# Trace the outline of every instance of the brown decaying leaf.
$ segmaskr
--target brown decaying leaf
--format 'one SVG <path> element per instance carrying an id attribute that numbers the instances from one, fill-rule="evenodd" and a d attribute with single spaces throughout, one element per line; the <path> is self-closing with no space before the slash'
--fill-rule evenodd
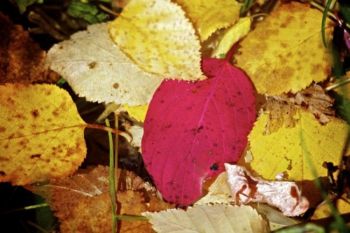
<path id="1" fill-rule="evenodd" d="M 330 97 L 320 85 L 315 84 L 295 94 L 290 93 L 277 96 L 267 96 L 266 98 L 267 100 L 264 109 L 269 112 L 269 121 L 266 130 L 267 134 L 277 131 L 284 123 L 286 127 L 294 127 L 297 119 L 294 119 L 294 115 L 296 112 L 296 107 L 299 106 L 307 110 L 312 113 L 315 117 L 321 124 L 325 124 L 329 122 L 331 116 L 335 116 L 335 112 L 332 108 L 334 101 L 334 99 Z"/>
<path id="2" fill-rule="evenodd" d="M 52 180 L 49 184 L 38 186 L 30 186 L 29 189 L 45 198 L 60 221 L 60 229 L 62 233 L 71 232 L 79 232 L 83 233 L 90 232 L 102 233 L 106 232 L 110 233 L 112 229 L 112 224 L 111 201 L 109 193 L 108 167 L 99 166 L 82 170 L 72 177 Z M 119 212 L 117 214 L 139 215 L 145 211 L 158 211 L 172 207 L 172 206 L 160 200 L 156 195 L 156 190 L 146 183 L 142 181 L 142 179 L 131 172 L 117 170 L 120 177 L 119 188 L 117 194 L 117 204 Z M 120 221 L 118 232 L 134 233 L 141 232 L 152 232 L 149 222 L 143 221 Z"/>
<path id="3" fill-rule="evenodd" d="M 0 33 L 1 37 L 0 44 L 0 83 L 11 82 L 29 83 L 40 82 L 56 82 L 59 77 L 56 73 L 47 70 L 44 65 L 46 54 L 31 38 L 28 32 L 24 30 L 22 26 L 13 24 L 8 17 L 0 13 Z"/>

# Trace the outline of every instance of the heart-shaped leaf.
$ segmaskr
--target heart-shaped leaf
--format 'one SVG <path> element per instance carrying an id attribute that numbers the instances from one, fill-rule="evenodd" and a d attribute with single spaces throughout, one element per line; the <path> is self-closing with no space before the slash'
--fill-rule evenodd
<path id="1" fill-rule="evenodd" d="M 157 187 L 162 193 L 166 200 L 183 205 L 190 205 L 200 197 L 202 182 L 207 178 L 224 170 L 223 163 L 228 162 L 235 162 L 240 158 L 241 154 L 247 143 L 247 135 L 251 129 L 256 116 L 254 91 L 251 83 L 244 73 L 237 68 L 231 66 L 227 61 L 215 59 L 204 59 L 203 64 L 203 70 L 209 78 L 203 81 L 195 82 L 168 80 L 163 82 L 154 95 L 149 107 L 144 126 L 145 130 L 142 143 L 142 151 L 146 167 L 153 177 Z"/>

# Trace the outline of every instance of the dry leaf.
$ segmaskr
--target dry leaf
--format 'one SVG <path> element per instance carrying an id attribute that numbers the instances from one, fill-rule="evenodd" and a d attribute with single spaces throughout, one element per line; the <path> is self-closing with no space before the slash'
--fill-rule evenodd
<path id="1" fill-rule="evenodd" d="M 228 181 L 230 185 L 233 198 L 237 204 L 247 204 L 251 202 L 262 202 L 276 207 L 281 210 L 284 215 L 289 216 L 298 216 L 306 212 L 309 207 L 309 203 L 307 199 L 301 195 L 301 192 L 297 185 L 293 182 L 283 181 L 268 181 L 254 177 L 244 168 L 237 165 L 224 164 L 227 172 Z"/>
<path id="2" fill-rule="evenodd" d="M 8 17 L 0 13 L 0 33 L 1 37 L 0 44 L 0 83 L 12 82 L 29 83 L 46 81 L 55 82 L 58 78 L 58 76 L 53 74 L 48 76 L 49 72 L 45 69 L 44 62 L 46 56 L 45 51 L 41 50 L 39 46 L 31 39 L 28 32 L 24 30 L 22 26 L 13 24 Z"/>
<path id="3" fill-rule="evenodd" d="M 111 200 L 109 194 L 108 167 L 97 166 L 99 167 L 82 170 L 77 174 L 69 178 L 52 180 L 49 184 L 40 186 L 33 186 L 29 188 L 36 193 L 42 196 L 47 200 L 60 222 L 60 228 L 61 232 L 94 232 L 98 233 L 111 232 L 112 228 L 111 217 L 112 219 Z M 163 202 L 156 196 L 154 188 L 150 189 L 148 184 L 142 181 L 143 180 L 130 172 L 123 171 L 119 171 L 120 179 L 120 187 L 117 196 L 119 214 L 138 215 L 145 211 L 157 211 L 172 207 L 173 206 Z M 152 232 L 151 228 L 149 223 L 144 221 L 119 221 L 120 232 L 125 233 Z"/>
<path id="4" fill-rule="evenodd" d="M 175 2 L 182 6 L 187 15 L 190 19 L 194 25 L 198 32 L 201 41 L 205 41 L 216 31 L 223 28 L 227 28 L 235 23 L 239 18 L 241 4 L 234 0 L 209 1 L 201 0 L 175 0 Z"/>
<path id="5" fill-rule="evenodd" d="M 320 124 L 313 114 L 301 109 L 297 109 L 294 116 L 296 121 L 294 127 L 287 127 L 284 125 L 275 132 L 269 134 L 265 134 L 266 126 L 270 120 L 267 112 L 262 113 L 256 122 L 254 127 L 249 136 L 250 145 L 253 158 L 251 165 L 252 169 L 265 179 L 274 179 L 277 174 L 282 173 L 286 173 L 289 180 L 301 181 L 302 180 L 311 180 L 315 179 L 309 164 L 311 163 L 316 170 L 318 176 L 326 176 L 326 170 L 322 166 L 323 162 L 327 161 L 337 164 L 342 154 L 348 132 L 348 126 L 344 121 L 330 116 L 330 121 L 324 125 Z"/>
<path id="6" fill-rule="evenodd" d="M 246 71 L 252 80 L 258 92 L 264 94 L 273 95 L 277 95 L 291 91 L 294 93 L 308 86 L 313 82 L 319 82 L 326 79 L 331 67 L 330 56 L 322 44 L 321 33 L 321 28 L 322 12 L 312 8 L 309 5 L 296 2 L 291 2 L 287 4 L 281 4 L 279 8 L 272 12 L 263 22 L 259 23 L 256 27 L 241 43 L 241 48 L 236 56 L 237 65 Z M 326 31 L 329 38 L 332 33 L 332 24 L 328 22 Z"/>
<path id="7" fill-rule="evenodd" d="M 34 85 L 6 84 L 0 86 L 0 181 L 5 182 L 10 182 L 16 185 L 22 185 L 44 180 L 55 177 L 59 177 L 66 176 L 74 172 L 79 166 L 85 157 L 86 149 L 84 138 L 84 129 L 86 125 L 84 121 L 80 118 L 75 105 L 70 96 L 65 90 L 53 85 Z"/>
<path id="8" fill-rule="evenodd" d="M 87 30 L 73 34 L 70 40 L 64 41 L 52 47 L 48 53 L 47 64 L 54 70 L 59 73 L 65 78 L 76 93 L 80 96 L 86 97 L 87 100 L 107 103 L 112 102 L 119 104 L 139 105 L 143 104 L 147 104 L 150 100 L 155 90 L 161 82 L 160 78 L 145 72 L 132 62 L 113 42 L 110 38 L 108 32 L 108 23 L 90 25 Z"/>
<path id="9" fill-rule="evenodd" d="M 195 203 L 195 205 L 200 205 L 213 203 L 228 204 L 233 202 L 231 191 L 230 187 L 227 181 L 227 174 L 226 172 L 222 172 L 215 180 L 210 186 L 207 194 Z"/>
<path id="10" fill-rule="evenodd" d="M 205 79 L 201 72 L 200 61 L 200 43 L 192 25 L 186 17 L 184 12 L 181 7 L 169 0 L 131 0 L 117 19 L 111 23 L 109 30 L 113 39 L 126 54 L 142 68 L 149 72 L 159 74 L 168 78 L 173 78 L 189 80 Z"/>
<path id="11" fill-rule="evenodd" d="M 208 192 L 205 196 L 195 203 L 195 205 L 200 205 L 217 203 L 220 204 L 233 204 L 234 200 L 232 197 L 230 185 L 229 185 L 227 176 L 227 172 L 222 172 L 209 187 Z M 276 230 L 283 227 L 299 223 L 297 221 L 285 216 L 279 211 L 274 208 L 262 203 L 258 203 L 256 204 L 252 203 L 251 206 L 254 206 L 259 214 L 263 215 L 268 221 L 271 230 Z"/>
<path id="12" fill-rule="evenodd" d="M 266 222 L 252 207 L 246 206 L 240 206 L 222 205 L 216 204 L 218 205 L 198 205 L 189 208 L 185 211 L 181 209 L 170 209 L 156 213 L 147 212 L 143 214 L 150 219 L 154 229 L 159 233 L 167 233 L 184 232 L 193 233 L 197 232 L 210 233 L 258 233 L 269 232 L 268 224 Z"/>

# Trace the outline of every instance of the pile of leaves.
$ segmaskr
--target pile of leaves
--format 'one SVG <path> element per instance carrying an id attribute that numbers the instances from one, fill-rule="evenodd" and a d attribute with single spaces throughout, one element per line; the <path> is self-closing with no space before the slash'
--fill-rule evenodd
<path id="1" fill-rule="evenodd" d="M 232 0 L 213 1 L 167 0 L 131 0 L 117 4 L 106 1 L 69 1 L 61 15 L 56 27 L 45 28 L 42 19 L 53 23 L 51 18 L 38 9 L 48 3 L 44 1 L 18 1 L 17 5 L 22 13 L 27 14 L 41 12 L 38 26 L 60 42 L 53 44 L 48 51 L 42 50 L 22 27 L 13 23 L 8 17 L 0 12 L 0 30 L 5 37 L 0 42 L 0 182 L 7 182 L 14 186 L 21 186 L 43 197 L 57 218 L 60 232 L 219 232 L 267 232 L 278 229 L 282 232 L 325 229 L 312 223 L 319 219 L 333 217 L 335 225 L 323 222 L 323 227 L 344 232 L 348 231 L 342 214 L 350 213 L 348 201 L 350 170 L 348 155 L 349 116 L 348 63 L 350 44 L 350 5 L 341 1 L 327 3 L 288 1 L 250 1 L 240 2 Z M 97 157 L 99 153 L 87 147 L 84 132 L 92 129 L 101 130 L 94 136 L 109 133 L 109 142 L 103 139 L 110 149 L 109 168 L 101 161 L 86 167 L 86 153 Z M 93 122 L 82 119 L 77 96 L 85 103 L 94 102 L 106 107 Z M 108 116 L 114 116 L 115 128 L 101 124 Z M 133 166 L 146 170 L 148 174 L 129 171 Z M 63 27 L 68 21 L 78 23 L 76 27 Z M 69 32 L 87 26 L 86 30 L 80 30 L 68 37 Z M 126 159 L 131 166 L 123 167 L 121 161 Z M 142 158 L 142 162 L 135 162 L 135 155 Z"/>

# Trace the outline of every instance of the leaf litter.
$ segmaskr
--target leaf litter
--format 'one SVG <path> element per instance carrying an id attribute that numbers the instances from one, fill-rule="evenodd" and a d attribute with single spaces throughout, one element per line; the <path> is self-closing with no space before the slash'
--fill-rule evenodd
<path id="1" fill-rule="evenodd" d="M 121 104 L 141 126 L 147 110 L 142 148 L 146 166 L 155 180 L 156 187 L 167 201 L 174 202 L 183 207 L 191 204 L 202 196 L 203 181 L 222 172 L 224 162 L 237 162 L 247 149 L 252 158 L 249 169 L 255 174 L 273 180 L 283 172 L 285 179 L 307 182 L 316 177 L 310 171 L 308 159 L 315 165 L 317 175 L 326 176 L 326 171 L 320 163 L 327 161 L 336 164 L 344 146 L 348 127 L 344 122 L 336 118 L 333 108 L 333 99 L 326 94 L 321 86 L 309 84 L 326 80 L 331 72 L 329 54 L 320 44 L 319 27 L 315 27 L 322 15 L 308 5 L 294 2 L 280 4 L 263 22 L 257 24 L 254 30 L 248 33 L 252 18 L 237 19 L 237 7 L 231 12 L 225 8 L 225 22 L 215 24 L 222 19 L 211 13 L 223 6 L 209 1 L 212 12 L 205 8 L 200 12 L 193 11 L 195 4 L 202 5 L 201 1 L 193 2 L 179 1 L 181 7 L 170 1 L 153 1 L 131 0 L 122 13 L 109 27 L 109 31 L 116 44 L 109 38 L 107 24 L 91 25 L 86 31 L 75 34 L 71 40 L 60 43 L 49 52 L 48 65 L 58 70 L 78 94 L 92 101 Z M 90 182 L 86 183 L 87 175 L 79 172 L 69 178 L 57 178 L 73 173 L 78 167 L 54 177 L 50 174 L 24 180 L 22 184 L 50 179 L 50 184 L 57 183 L 64 190 L 45 189 L 56 192 L 56 214 L 60 215 L 62 232 L 80 231 L 109 232 L 111 208 L 110 199 L 107 193 Z M 204 203 L 208 201 L 232 203 L 233 197 L 244 203 L 248 200 L 267 202 L 280 208 L 287 215 L 298 215 L 303 212 L 291 213 L 290 205 L 285 205 L 263 192 L 246 192 L 255 189 L 251 183 L 270 188 L 278 196 L 286 192 L 286 197 L 296 200 L 295 204 L 306 203 L 297 187 L 290 181 L 267 181 L 251 176 L 245 168 L 234 166 L 245 175 L 228 175 L 233 193 L 227 185 L 227 173 L 221 173 L 220 183 L 209 188 L 209 195 Z M 235 57 L 238 66 L 244 69 L 260 94 L 266 94 L 267 101 L 249 136 L 250 147 L 246 148 L 248 134 L 255 120 L 254 89 L 247 76 L 224 60 L 205 59 L 201 62 L 200 50 L 212 50 L 212 56 L 222 57 L 238 39 L 241 47 Z M 154 211 L 160 209 L 149 209 L 152 198 L 143 191 L 128 188 L 118 191 L 118 197 L 121 205 L 120 214 L 139 214 L 143 211 Z M 231 209 L 228 217 L 243 223 L 242 215 L 235 219 L 236 213 L 231 210 L 233 206 L 198 206 L 199 202 L 192 208 L 188 208 L 186 215 L 181 209 L 176 216 L 190 216 L 190 212 L 197 207 L 194 221 L 200 223 L 190 227 L 202 227 L 202 223 L 210 230 L 227 232 L 228 223 L 205 225 L 216 217 L 205 220 L 201 217 L 201 213 L 211 214 Z M 139 148 L 142 127 L 131 126 L 122 136 Z M 137 232 L 141 229 L 151 229 L 145 222 L 134 222 L 129 227 L 123 228 L 123 232 Z M 231 87 L 229 83 L 216 81 L 222 79 L 229 66 L 237 84 Z M 192 83 L 184 81 L 164 81 L 154 96 L 148 111 L 148 104 L 155 90 L 164 78 L 189 80 L 208 79 Z M 206 124 L 186 125 L 186 121 L 198 117 Z M 204 105 L 198 104 L 196 98 L 182 98 L 182 92 L 187 96 L 200 96 L 201 101 L 207 100 Z M 69 200 L 72 189 L 76 191 L 78 204 Z M 222 99 L 226 104 L 233 95 L 235 100 L 229 108 L 222 107 Z M 274 185 L 289 184 L 289 188 L 279 191 Z M 141 31 L 135 29 L 133 23 L 144 30 L 144 36 L 134 36 Z M 156 201 L 166 209 L 170 207 L 155 196 Z M 105 174 L 98 172 L 100 180 L 108 181 Z M 328 22 L 327 32 L 330 39 L 332 23 Z M 184 134 L 179 129 L 194 133 L 195 137 Z M 199 40 L 210 36 L 209 41 L 200 44 Z M 198 110 L 184 109 L 186 103 Z M 157 100 L 160 91 L 166 98 Z M 142 179 L 136 179 L 139 186 L 143 187 Z M 220 92 L 211 84 L 222 86 Z M 177 27 L 174 18 L 179 20 L 181 27 Z M 138 89 L 139 82 L 148 86 Z M 219 149 L 209 146 L 213 143 L 219 145 Z M 295 41 L 288 39 L 290 34 L 294 35 Z M 230 89 L 230 94 L 223 93 L 225 88 Z M 198 16 L 204 13 L 210 20 Z M 190 161 L 195 161 L 197 166 L 190 166 Z M 170 217 L 166 222 L 161 227 L 172 222 Z M 154 228 L 159 227 L 159 222 L 154 221 Z M 99 65 L 107 57 L 105 65 Z M 223 131 L 216 134 L 217 127 Z M 38 111 L 32 111 L 32 115 L 37 115 Z M 182 176 L 171 176 L 174 172 Z M 185 40 L 171 40 L 180 37 Z M 74 61 L 80 65 L 77 70 Z M 169 232 L 170 228 L 166 228 L 164 232 Z M 306 60 L 302 65 L 299 60 Z M 129 212 L 124 212 L 123 205 Z M 262 232 L 269 229 L 262 227 Z M 208 90 L 207 94 L 200 94 Z M 248 103 L 241 103 L 248 99 Z"/>

